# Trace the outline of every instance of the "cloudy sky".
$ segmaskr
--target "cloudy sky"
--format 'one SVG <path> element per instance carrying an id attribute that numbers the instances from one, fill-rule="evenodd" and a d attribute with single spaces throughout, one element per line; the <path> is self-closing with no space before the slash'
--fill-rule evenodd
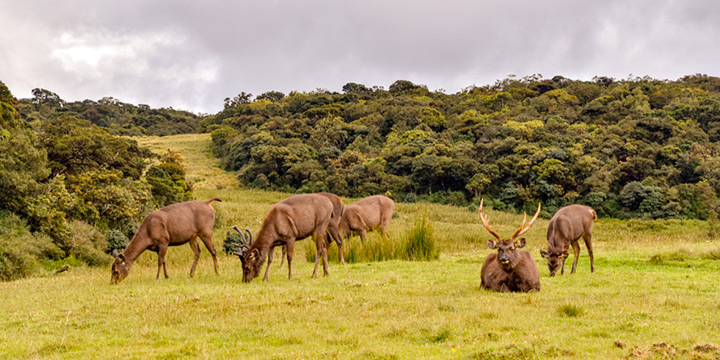
<path id="1" fill-rule="evenodd" d="M 0 78 L 17 98 L 30 98 L 33 87 L 53 91 L 67 102 L 111 96 L 128 103 L 189 110 L 198 113 L 216 113 L 222 109 L 224 99 L 244 92 L 258 95 L 268 91 L 311 91 L 321 88 L 339 92 L 347 82 L 387 88 L 399 78 L 452 94 L 468 86 L 490 84 L 511 74 L 521 77 L 538 73 L 547 78 L 557 75 L 583 80 L 602 75 L 624 80 L 632 75 L 674 80 L 690 74 L 720 75 L 720 1 L 611 0 L 597 1 L 569 0 L 473 0 L 412 1 L 376 0 L 359 1 L 273 0 L 239 1 L 216 0 L 134 0 L 112 1 L 80 0 L 0 0 Z"/>

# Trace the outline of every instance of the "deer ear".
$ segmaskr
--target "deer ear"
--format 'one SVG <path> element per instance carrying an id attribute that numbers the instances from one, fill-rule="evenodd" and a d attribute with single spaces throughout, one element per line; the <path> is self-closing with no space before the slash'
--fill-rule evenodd
<path id="1" fill-rule="evenodd" d="M 125 256 L 123 255 L 125 254 L 119 254 L 116 259 L 120 260 L 120 262 L 124 264 L 126 260 Z"/>
<path id="2" fill-rule="evenodd" d="M 540 250 L 540 253 L 542 257 L 547 259 L 549 254 L 548 252 L 544 250 Z"/>
<path id="3" fill-rule="evenodd" d="M 562 253 L 562 257 L 565 258 L 567 258 L 569 255 L 568 251 L 563 251 Z"/>
<path id="4" fill-rule="evenodd" d="M 260 254 L 258 249 L 256 248 L 251 251 L 250 259 L 255 260 L 259 258 Z"/>
<path id="5" fill-rule="evenodd" d="M 514 242 L 514 244 L 517 248 L 521 248 L 525 246 L 526 244 L 526 238 L 522 238 Z"/>
<path id="6" fill-rule="evenodd" d="M 492 239 L 489 239 L 487 242 L 487 244 L 488 248 L 493 249 L 497 249 L 497 242 Z"/>

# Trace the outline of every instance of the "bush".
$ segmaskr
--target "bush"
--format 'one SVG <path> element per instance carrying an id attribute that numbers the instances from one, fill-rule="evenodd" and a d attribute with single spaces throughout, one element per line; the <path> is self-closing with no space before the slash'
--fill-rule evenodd
<path id="1" fill-rule="evenodd" d="M 12 213 L 5 211 L 0 211 L 0 280 L 5 281 L 13 280 L 39 274 L 42 270 L 40 264 L 40 260 L 45 258 L 58 259 L 63 256 L 63 251 L 58 248 L 48 236 L 40 233 L 31 233 L 26 223 L 18 216 Z"/>
<path id="2" fill-rule="evenodd" d="M 223 243 L 223 249 L 226 255 L 230 255 L 239 248 L 242 243 L 242 237 L 237 232 L 233 232 L 227 231 L 226 233 L 226 237 Z"/>
<path id="3" fill-rule="evenodd" d="M 112 257 L 104 252 L 108 247 L 108 242 L 105 235 L 89 224 L 76 220 L 70 224 L 73 237 L 73 245 L 68 254 L 73 256 L 77 259 L 91 266 L 107 265 L 112 261 Z"/>
<path id="4" fill-rule="evenodd" d="M 435 240 L 433 236 L 433 227 L 428 218 L 427 212 L 416 219 L 414 225 L 406 239 L 404 258 L 411 260 L 435 260 L 440 256 L 435 246 Z"/>
<path id="5" fill-rule="evenodd" d="M 130 241 L 126 235 L 120 230 L 111 229 L 105 232 L 107 243 L 106 252 L 111 254 L 113 250 L 117 250 L 118 252 L 122 252 L 126 247 Z"/>

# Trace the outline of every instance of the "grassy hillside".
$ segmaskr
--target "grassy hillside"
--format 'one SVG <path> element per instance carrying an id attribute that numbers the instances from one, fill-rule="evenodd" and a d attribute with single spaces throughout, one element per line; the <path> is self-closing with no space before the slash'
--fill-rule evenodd
<path id="1" fill-rule="evenodd" d="M 154 281 L 157 259 L 155 253 L 144 253 L 123 282 L 111 287 L 109 268 L 77 268 L 52 276 L 0 283 L 0 358 L 85 359 L 103 358 L 124 359 L 322 358 L 399 359 L 432 358 L 479 359 L 550 358 L 587 359 L 672 357 L 681 358 L 718 358 L 720 337 L 720 288 L 716 285 L 720 268 L 720 244 L 707 236 L 707 223 L 700 221 L 636 221 L 598 220 L 595 227 L 596 272 L 591 274 L 584 244 L 576 274 L 550 278 L 544 261 L 537 253 L 545 244 L 546 219 L 539 219 L 527 236 L 529 249 L 540 266 L 542 291 L 531 294 L 502 294 L 479 290 L 481 262 L 490 251 L 484 244 L 490 236 L 480 225 L 477 213 L 464 208 L 421 203 L 397 204 L 390 230 L 391 238 L 403 238 L 418 215 L 426 212 L 433 224 L 441 259 L 429 262 L 391 261 L 339 265 L 333 257 L 329 277 L 310 279 L 313 264 L 306 262 L 301 250 L 311 242 L 304 240 L 296 249 L 293 280 L 288 281 L 286 270 L 274 262 L 270 281 L 243 284 L 238 257 L 220 256 L 221 277 L 215 276 L 208 251 L 204 249 L 195 279 L 188 277 L 192 253 L 186 245 L 168 251 L 169 280 Z M 234 176 L 217 168 L 217 160 L 210 156 L 210 135 L 183 135 L 139 140 L 159 153 L 169 148 L 182 153 L 198 199 L 221 198 L 223 202 L 214 204 L 219 219 L 213 237 L 218 250 L 230 225 L 249 226 L 256 232 L 268 207 L 290 194 L 239 189 Z M 496 231 L 508 235 L 519 225 L 522 216 L 486 210 Z M 381 241 L 373 232 L 370 241 Z M 357 238 L 349 246 L 361 246 Z"/>

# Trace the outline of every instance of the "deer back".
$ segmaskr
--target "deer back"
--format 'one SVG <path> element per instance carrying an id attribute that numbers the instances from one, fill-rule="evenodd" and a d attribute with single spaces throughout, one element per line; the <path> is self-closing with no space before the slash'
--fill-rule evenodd
<path id="1" fill-rule="evenodd" d="M 374 227 L 380 225 L 383 219 L 389 219 L 392 215 L 394 208 L 394 204 L 393 200 L 383 195 L 376 195 L 364 198 L 354 203 L 358 208 L 357 213 L 364 221 L 368 227 Z"/>
<path id="2" fill-rule="evenodd" d="M 588 206 L 575 204 L 561 208 L 551 219 L 548 225 L 547 236 L 549 251 L 558 250 L 566 250 L 572 241 L 579 239 L 585 232 L 590 231 L 596 218 L 596 212 Z"/>

